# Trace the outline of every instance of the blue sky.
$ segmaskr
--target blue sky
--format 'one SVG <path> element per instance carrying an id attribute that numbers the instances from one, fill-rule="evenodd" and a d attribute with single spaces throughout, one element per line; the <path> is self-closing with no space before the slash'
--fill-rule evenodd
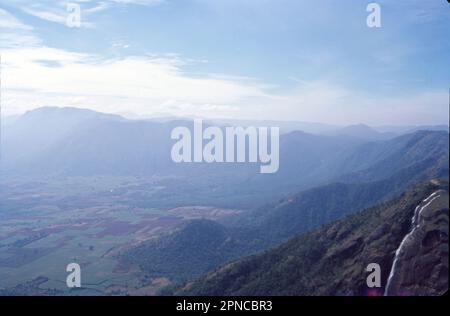
<path id="1" fill-rule="evenodd" d="M 437 124 L 448 123 L 450 27 L 450 5 L 445 1 L 377 1 L 381 8 L 381 28 L 369 28 L 366 24 L 368 1 L 228 0 L 137 0 L 69 1 L 81 5 L 81 28 L 70 28 L 66 25 L 68 1 L 55 0 L 48 1 L 0 0 L 0 47 L 4 62 L 4 107 L 7 114 L 20 113 L 36 107 L 48 105 L 85 107 L 132 116 L 148 116 L 169 115 L 314 121 L 338 124 L 368 123 L 372 125 L 395 124 Z"/>

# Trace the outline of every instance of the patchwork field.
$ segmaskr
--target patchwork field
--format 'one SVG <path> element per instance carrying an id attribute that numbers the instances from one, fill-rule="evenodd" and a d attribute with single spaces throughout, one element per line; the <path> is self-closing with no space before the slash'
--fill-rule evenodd
<path id="1" fill-rule="evenodd" d="M 150 204 L 144 207 L 145 198 L 165 189 L 157 180 L 145 181 L 135 178 L 95 177 L 97 178 L 74 178 L 33 182 L 18 179 L 0 185 L 0 290 L 12 294 L 89 294 L 94 295 L 115 294 L 154 295 L 158 289 L 169 284 L 170 280 L 163 278 L 151 279 L 134 266 L 128 266 L 118 262 L 116 258 L 121 252 L 142 242 L 169 232 L 188 220 L 199 218 L 216 219 L 236 214 L 238 210 L 216 208 L 205 206 L 187 206 L 167 208 L 156 207 Z M 82 289 L 68 291 L 66 284 L 66 266 L 73 261 L 81 265 Z"/>

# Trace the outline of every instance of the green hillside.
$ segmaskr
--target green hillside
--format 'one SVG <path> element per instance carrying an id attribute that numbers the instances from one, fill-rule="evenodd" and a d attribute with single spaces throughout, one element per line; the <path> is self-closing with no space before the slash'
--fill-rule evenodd
<path id="1" fill-rule="evenodd" d="M 175 293 L 179 295 L 350 295 L 383 294 L 384 289 L 370 290 L 365 283 L 368 274 L 365 270 L 369 263 L 378 263 L 381 268 L 382 287 L 384 287 L 392 266 L 395 251 L 411 228 L 411 219 L 417 206 L 433 192 L 440 191 L 439 196 L 429 207 L 421 228 L 411 243 L 415 245 L 404 257 L 409 259 L 403 262 L 399 274 L 398 288 L 405 288 L 403 294 L 426 295 L 442 294 L 448 286 L 448 183 L 432 181 L 407 192 L 399 198 L 345 218 L 335 223 L 309 233 L 304 234 L 262 254 L 251 256 L 225 265 L 193 282 L 180 287 Z"/>

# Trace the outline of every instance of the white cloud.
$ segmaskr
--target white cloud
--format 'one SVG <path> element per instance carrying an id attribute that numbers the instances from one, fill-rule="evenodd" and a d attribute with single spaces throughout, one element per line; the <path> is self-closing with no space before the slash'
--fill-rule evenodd
<path id="1" fill-rule="evenodd" d="M 6 10 L 0 8 L 0 48 L 7 48 L 28 47 L 37 45 L 41 43 L 40 39 L 36 37 L 33 33 L 33 27 L 22 22 Z"/>
<path id="2" fill-rule="evenodd" d="M 150 114 L 156 111 L 165 111 L 165 105 L 169 104 L 177 111 L 198 111 L 210 114 L 217 110 L 224 111 L 231 108 L 230 104 L 239 103 L 248 98 L 263 98 L 267 94 L 254 82 L 212 78 L 208 76 L 201 78 L 193 78 L 182 72 L 179 59 L 171 59 L 167 57 L 132 57 L 106 60 L 91 55 L 74 53 L 46 47 L 36 48 L 10 49 L 3 51 L 5 97 L 4 110 L 12 113 L 43 105 L 49 105 L 90 107 L 101 111 L 114 112 L 133 112 L 143 114 Z"/>
<path id="3" fill-rule="evenodd" d="M 66 23 L 67 16 L 67 12 L 63 10 L 59 10 L 56 8 L 52 9 L 51 11 L 47 9 L 49 8 L 41 9 L 40 10 L 39 6 L 35 6 L 31 7 L 22 7 L 22 10 L 26 13 L 34 16 L 48 21 L 53 22 L 64 24 Z"/>
<path id="4" fill-rule="evenodd" d="M 275 119 L 313 121 L 337 124 L 365 123 L 373 125 L 392 124 L 432 124 L 448 122 L 448 90 L 417 91 L 395 96 L 376 96 L 344 87 L 332 81 L 301 81 L 294 77 L 290 78 L 298 84 L 293 90 L 275 94 L 270 92 L 274 87 L 251 78 L 219 74 L 209 74 L 192 76 L 184 72 L 184 66 L 206 61 L 188 59 L 178 55 L 155 55 L 128 57 L 119 59 L 105 59 L 101 56 L 77 53 L 44 46 L 39 38 L 34 35 L 32 27 L 25 24 L 4 10 L 0 9 L 0 45 L 3 63 L 3 114 L 16 114 L 42 106 L 74 106 L 114 113 L 132 113 L 145 116 L 155 114 L 252 119 Z M 129 44 L 118 41 L 117 45 L 124 47 Z"/>
<path id="5" fill-rule="evenodd" d="M 183 66 L 206 62 L 181 57 L 175 54 L 162 56 L 156 55 L 141 56 L 118 59 L 105 59 L 100 56 L 74 53 L 56 48 L 45 47 L 38 37 L 33 34 L 32 28 L 21 23 L 5 10 L 1 15 L 9 18 L 2 23 L 7 27 L 20 25 L 20 27 L 0 34 L 0 47 L 2 51 L 4 71 L 3 79 L 4 87 L 4 113 L 14 114 L 45 105 L 89 107 L 100 111 L 113 112 L 132 112 L 144 115 L 160 112 L 187 114 L 195 112 L 204 115 L 221 114 L 225 115 L 230 111 L 236 111 L 235 106 L 229 104 L 237 104 L 249 98 L 260 98 L 265 96 L 264 86 L 249 78 L 230 77 L 219 75 L 190 76 L 183 72 Z M 55 21 L 59 18 L 52 17 Z"/>
<path id="6" fill-rule="evenodd" d="M 93 21 L 88 20 L 90 16 L 114 7 L 120 5 L 132 5 L 151 6 L 160 4 L 164 2 L 164 0 L 99 0 L 101 1 L 93 0 L 47 0 L 36 2 L 38 1 L 16 0 L 10 0 L 9 5 L 14 6 L 27 14 L 41 19 L 47 21 L 62 24 L 66 24 L 67 18 L 70 13 L 67 8 L 68 3 L 79 3 L 81 10 L 81 27 L 93 27 Z"/>
<path id="7" fill-rule="evenodd" d="M 23 23 L 11 14 L 3 9 L 0 8 L 0 29 L 2 28 L 6 29 L 25 30 L 31 30 L 34 29 L 30 26 Z"/>
<path id="8" fill-rule="evenodd" d="M 38 2 L 28 3 L 24 4 L 19 1 L 19 8 L 25 13 L 30 15 L 41 19 L 47 21 L 61 24 L 66 25 L 69 14 L 72 14 L 68 10 L 68 3 L 79 3 L 81 7 L 81 4 L 78 2 L 90 2 L 88 1 L 52 1 Z M 90 14 L 102 11 L 104 6 L 98 5 L 91 8 L 83 9 L 80 12 L 81 27 L 91 27 L 94 25 L 88 21 L 87 22 L 87 18 Z"/>
<path id="9" fill-rule="evenodd" d="M 15 114 L 46 105 L 83 107 L 110 113 L 130 113 L 146 116 L 157 114 L 184 116 L 223 117 L 249 119 L 274 119 L 312 121 L 336 124 L 366 123 L 373 125 L 394 124 L 429 124 L 444 123 L 448 121 L 448 91 L 418 91 L 414 93 L 389 97 L 381 97 L 355 91 L 328 81 L 301 82 L 292 91 L 281 94 L 269 94 L 270 87 L 254 80 L 236 77 L 216 76 L 192 77 L 182 71 L 184 64 L 180 57 L 141 56 L 107 60 L 91 55 L 74 53 L 47 47 L 4 50 L 3 57 L 5 63 L 3 80 L 5 89 L 3 108 L 6 114 Z"/>

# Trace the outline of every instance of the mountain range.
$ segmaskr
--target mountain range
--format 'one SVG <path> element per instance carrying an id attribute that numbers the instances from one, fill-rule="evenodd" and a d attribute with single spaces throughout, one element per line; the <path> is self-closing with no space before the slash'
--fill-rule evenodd
<path id="1" fill-rule="evenodd" d="M 448 284 L 443 277 L 449 266 L 441 255 L 448 252 L 448 235 L 443 228 L 448 226 L 449 137 L 448 127 L 434 127 L 374 128 L 360 124 L 341 128 L 335 126 L 290 122 L 279 122 L 283 132 L 280 137 L 280 168 L 276 174 L 259 174 L 259 164 L 176 164 L 169 155 L 173 144 L 170 134 L 175 127 L 184 126 L 192 131 L 194 122 L 186 120 L 129 120 L 120 116 L 79 109 L 46 107 L 31 111 L 2 126 L 2 150 L 0 172 L 3 182 L 16 179 L 31 182 L 42 179 L 55 179 L 64 184 L 70 179 L 80 177 L 87 180 L 104 176 L 128 179 L 134 177 L 146 181 L 122 188 L 126 201 L 135 207 L 165 211 L 176 207 L 203 206 L 240 210 L 233 216 L 214 219 L 195 219 L 153 238 L 143 238 L 113 255 L 124 266 L 131 266 L 152 279 L 167 279 L 171 284 L 161 293 L 197 295 L 382 295 L 386 288 L 368 289 L 364 280 L 365 267 L 371 262 L 380 263 L 383 287 L 390 280 L 390 294 L 436 295 L 441 293 Z M 439 192 L 439 198 L 417 220 L 423 225 L 415 228 L 411 221 L 417 208 L 432 192 Z M 244 126 L 278 123 L 223 120 L 210 120 L 207 124 L 219 124 L 220 129 L 238 122 Z M 132 188 L 152 192 L 138 199 Z M 396 253 L 410 231 L 411 235 L 403 250 Z M 115 194 L 111 191 L 100 193 L 106 201 Z M 5 207 L 21 204 L 13 199 Z M 395 277 L 390 278 L 390 271 L 395 271 Z M 418 256 L 414 256 L 414 249 L 419 249 Z"/>
<path id="2" fill-rule="evenodd" d="M 47 107 L 28 112 L 3 128 L 2 155 L 0 172 L 6 177 L 20 175 L 28 177 L 52 176 L 56 177 L 100 175 L 177 177 L 176 181 L 185 183 L 184 194 L 173 202 L 181 206 L 187 203 L 201 203 L 208 196 L 208 203 L 229 207 L 253 208 L 309 188 L 338 181 L 345 182 L 383 179 L 403 168 L 413 168 L 422 162 L 428 165 L 444 164 L 448 159 L 448 131 L 420 131 L 384 140 L 365 139 L 346 135 L 328 135 L 312 134 L 301 131 L 293 131 L 280 136 L 280 170 L 274 175 L 260 175 L 257 163 L 238 164 L 175 164 L 169 156 L 174 141 L 169 137 L 173 127 L 186 126 L 192 129 L 192 121 L 170 121 L 160 122 L 140 120 L 128 120 L 119 116 L 72 108 L 57 108 Z"/>

